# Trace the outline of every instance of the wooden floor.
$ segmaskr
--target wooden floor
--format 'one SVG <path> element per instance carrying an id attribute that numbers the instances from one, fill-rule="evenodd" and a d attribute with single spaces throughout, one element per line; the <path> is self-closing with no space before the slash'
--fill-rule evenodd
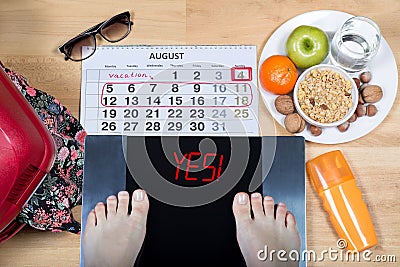
<path id="1" fill-rule="evenodd" d="M 343 0 L 329 1 L 311 0 L 307 1 L 271 0 L 221 0 L 217 1 L 167 0 L 120 0 L 116 1 L 102 0 L 1 0 L 0 5 L 0 59 L 5 65 L 27 77 L 30 84 L 53 95 L 69 108 L 75 116 L 79 117 L 80 85 L 80 63 L 65 62 L 57 50 L 58 46 L 83 30 L 117 13 L 128 10 L 134 14 L 134 32 L 119 44 L 252 44 L 257 45 L 259 56 L 265 43 L 272 32 L 284 22 L 294 16 L 308 11 L 322 9 L 333 9 L 370 17 L 378 23 L 384 36 L 394 53 L 397 62 L 400 63 L 400 0 Z M 339 145 L 320 145 L 312 143 L 306 143 L 306 154 L 307 160 L 329 150 L 341 149 L 351 165 L 371 214 L 379 240 L 379 245 L 373 249 L 374 255 L 394 255 L 398 257 L 397 263 L 354 263 L 347 266 L 398 266 L 400 261 L 400 225 L 399 221 L 400 205 L 399 189 L 400 167 L 400 100 L 397 94 L 393 108 L 382 124 L 370 134 L 353 142 Z M 79 266 L 79 236 L 68 233 L 52 233 L 26 229 L 0 247 L 0 266 Z M 333 229 L 318 197 L 307 181 L 307 247 L 318 251 L 336 247 L 337 235 Z M 260 115 L 264 132 L 267 122 L 271 117 L 261 102 Z M 310 262 L 308 266 L 344 266 L 342 262 Z M 277 134 L 284 135 L 288 133 L 277 124 Z M 75 209 L 75 216 L 79 218 L 80 208 Z"/>

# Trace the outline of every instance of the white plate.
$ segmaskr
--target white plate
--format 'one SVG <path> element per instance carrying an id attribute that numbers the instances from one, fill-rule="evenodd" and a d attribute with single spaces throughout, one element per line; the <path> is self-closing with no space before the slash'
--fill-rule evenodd
<path id="1" fill-rule="evenodd" d="M 394 56 L 386 40 L 382 36 L 380 48 L 376 56 L 370 63 L 368 68 L 372 73 L 373 78 L 370 83 L 380 85 L 383 90 L 383 98 L 375 104 L 378 109 L 378 113 L 373 117 L 366 117 L 358 118 L 357 121 L 351 124 L 349 130 L 343 133 L 338 131 L 337 127 L 328 128 L 324 128 L 322 134 L 317 137 L 313 136 L 307 129 L 296 135 L 303 136 L 306 140 L 318 143 L 327 144 L 335 144 L 347 142 L 357 139 L 367 134 L 377 127 L 382 122 L 389 112 L 394 102 L 396 96 L 398 83 L 398 75 L 397 68 Z M 338 11 L 324 10 L 319 10 L 302 14 L 291 19 L 279 27 L 271 36 L 264 47 L 259 62 L 259 69 L 264 60 L 273 54 L 286 55 L 285 46 L 287 38 L 292 31 L 298 26 L 303 25 L 311 25 L 323 29 L 331 38 L 343 22 L 354 15 Z M 259 83 L 262 99 L 275 120 L 284 128 L 284 120 L 285 116 L 279 113 L 274 106 L 274 100 L 278 96 L 265 91 Z M 359 73 L 350 74 L 351 77 L 357 77 Z"/>

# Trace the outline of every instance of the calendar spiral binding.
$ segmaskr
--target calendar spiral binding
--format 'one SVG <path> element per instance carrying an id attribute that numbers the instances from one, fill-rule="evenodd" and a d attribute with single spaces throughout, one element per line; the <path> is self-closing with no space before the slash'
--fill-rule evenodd
<path id="1" fill-rule="evenodd" d="M 257 46 L 253 45 L 200 45 L 150 45 L 142 44 L 140 45 L 105 45 L 97 46 L 96 49 L 108 50 L 129 49 L 156 49 L 154 48 L 161 49 L 177 49 L 175 48 L 191 50 L 194 49 L 251 49 Z M 84 46 L 88 48 L 94 48 L 91 46 Z"/>

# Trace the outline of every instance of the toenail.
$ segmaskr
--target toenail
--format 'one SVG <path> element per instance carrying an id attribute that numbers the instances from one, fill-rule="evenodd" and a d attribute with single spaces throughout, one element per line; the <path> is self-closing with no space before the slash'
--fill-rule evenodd
<path id="1" fill-rule="evenodd" d="M 107 198 L 110 200 L 115 200 L 116 198 L 116 196 L 112 195 Z"/>
<path id="2" fill-rule="evenodd" d="M 285 207 L 286 205 L 284 203 L 280 202 L 278 205 L 282 207 Z"/>
<path id="3" fill-rule="evenodd" d="M 95 205 L 100 206 L 104 205 L 104 203 L 103 202 L 99 202 Z"/>
<path id="4" fill-rule="evenodd" d="M 126 191 L 121 191 L 120 190 L 119 195 L 124 196 L 126 196 L 130 194 Z"/>
<path id="5" fill-rule="evenodd" d="M 240 194 L 238 197 L 238 204 L 243 205 L 247 204 L 247 195 L 245 194 Z"/>
<path id="6" fill-rule="evenodd" d="M 250 196 L 253 198 L 259 198 L 261 196 L 260 193 L 254 193 Z"/>
<path id="7" fill-rule="evenodd" d="M 270 196 L 266 196 L 265 195 L 264 200 L 268 201 L 272 201 L 274 199 Z"/>
<path id="8" fill-rule="evenodd" d="M 134 200 L 137 201 L 143 201 L 144 197 L 144 192 L 141 190 L 137 190 L 136 192 L 135 190 L 134 196 Z"/>

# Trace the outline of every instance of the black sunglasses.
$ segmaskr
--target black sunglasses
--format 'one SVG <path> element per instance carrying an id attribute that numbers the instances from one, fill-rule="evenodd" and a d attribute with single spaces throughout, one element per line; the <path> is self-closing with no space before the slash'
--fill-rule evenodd
<path id="1" fill-rule="evenodd" d="M 59 47 L 59 51 L 65 55 L 65 60 L 69 59 L 73 61 L 81 61 L 86 59 L 94 54 L 96 49 L 96 35 L 98 34 L 106 40 L 110 42 L 117 42 L 123 39 L 130 33 L 133 23 L 130 19 L 130 13 L 127 11 L 120 14 L 116 15 L 109 19 L 94 26 L 82 33 L 68 41 L 66 43 Z M 83 56 L 82 51 L 82 46 L 92 46 L 95 48 L 89 51 L 91 52 Z"/>

